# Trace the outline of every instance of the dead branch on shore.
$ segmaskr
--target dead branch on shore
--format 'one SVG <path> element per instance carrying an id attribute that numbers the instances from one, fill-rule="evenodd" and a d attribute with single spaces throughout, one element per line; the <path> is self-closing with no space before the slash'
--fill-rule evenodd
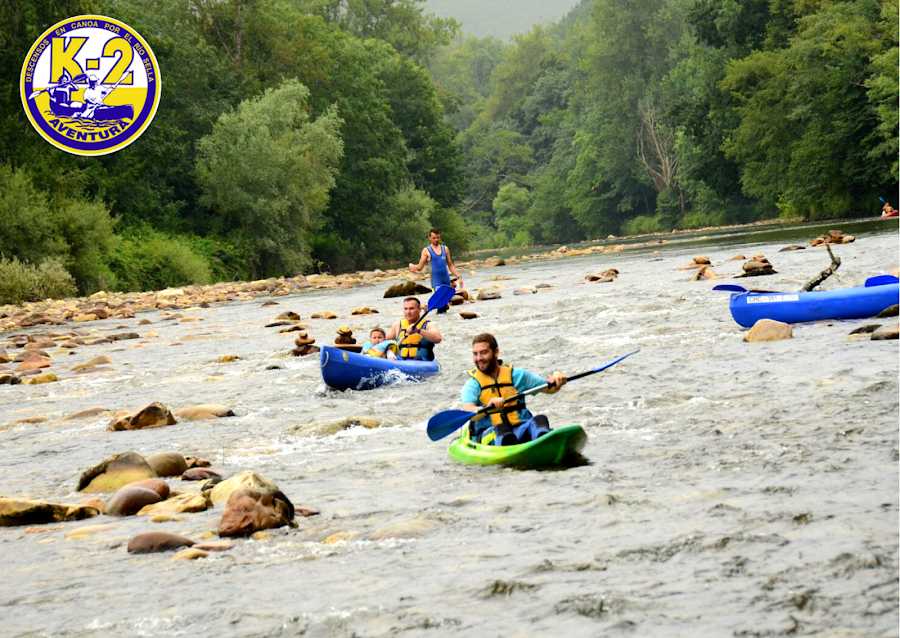
<path id="1" fill-rule="evenodd" d="M 801 288 L 801 292 L 807 292 L 812 290 L 820 284 L 838 269 L 841 263 L 841 259 L 833 254 L 831 250 L 830 245 L 826 244 L 826 248 L 831 259 L 831 265 L 820 273 L 820 274 L 808 282 Z"/>

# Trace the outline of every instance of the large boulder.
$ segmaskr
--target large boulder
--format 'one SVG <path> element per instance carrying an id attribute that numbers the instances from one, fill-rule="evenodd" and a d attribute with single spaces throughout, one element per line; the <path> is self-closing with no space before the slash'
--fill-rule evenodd
<path id="1" fill-rule="evenodd" d="M 240 489 L 259 490 L 275 492 L 279 490 L 278 486 L 271 480 L 251 470 L 247 470 L 234 475 L 218 484 L 211 490 L 210 497 L 212 502 L 216 504 L 227 503 L 232 493 Z"/>
<path id="2" fill-rule="evenodd" d="M 405 297 L 417 294 L 426 294 L 432 292 L 430 288 L 412 280 L 407 281 L 395 284 L 389 287 L 384 293 L 383 298 Z"/>
<path id="3" fill-rule="evenodd" d="M 872 333 L 871 340 L 888 340 L 900 338 L 900 324 L 889 325 L 881 326 Z"/>
<path id="4" fill-rule="evenodd" d="M 84 505 L 64 504 L 27 499 L 5 498 L 0 497 L 0 526 L 38 525 L 49 523 L 83 519 L 95 516 L 100 513 L 98 509 Z"/>
<path id="5" fill-rule="evenodd" d="M 268 491 L 248 489 L 238 489 L 231 494 L 219 524 L 218 533 L 219 537 L 239 537 L 248 536 L 258 531 L 286 526 L 297 526 L 294 522 L 294 506 L 281 491 Z"/>
<path id="6" fill-rule="evenodd" d="M 150 553 L 171 551 L 185 547 L 190 547 L 194 545 L 194 541 L 178 535 L 166 532 L 155 531 L 142 533 L 135 536 L 128 542 L 127 551 L 130 553 Z"/>
<path id="7" fill-rule="evenodd" d="M 157 402 L 153 402 L 141 408 L 135 412 L 116 418 L 108 425 L 107 430 L 114 431 L 145 429 L 166 426 L 175 424 L 176 420 L 169 409 L 161 403 Z"/>
<path id="8" fill-rule="evenodd" d="M 169 451 L 155 454 L 146 458 L 147 462 L 157 475 L 161 477 L 180 476 L 189 468 L 183 455 L 177 452 Z"/>
<path id="9" fill-rule="evenodd" d="M 133 451 L 114 455 L 106 459 L 98 465 L 85 471 L 80 477 L 76 490 L 86 492 L 114 492 L 125 485 L 146 479 L 158 477 L 154 470 L 148 464 L 145 459 Z"/>
<path id="10" fill-rule="evenodd" d="M 106 514 L 114 516 L 131 516 L 135 514 L 148 504 L 157 503 L 162 500 L 159 494 L 155 491 L 149 488 L 130 485 L 122 488 L 115 493 L 106 505 L 105 510 Z"/>
<path id="11" fill-rule="evenodd" d="M 781 322 L 768 319 L 760 319 L 754 325 L 744 336 L 744 342 L 755 342 L 774 341 L 793 338 L 791 325 Z"/>
<path id="12" fill-rule="evenodd" d="M 206 491 L 190 494 L 181 494 L 160 502 L 148 504 L 137 512 L 139 516 L 162 514 L 169 514 L 192 513 L 204 511 L 208 509 L 212 504 Z"/>

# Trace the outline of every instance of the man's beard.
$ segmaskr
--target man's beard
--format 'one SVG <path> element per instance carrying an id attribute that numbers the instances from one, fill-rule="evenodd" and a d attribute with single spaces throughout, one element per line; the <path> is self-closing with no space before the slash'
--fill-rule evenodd
<path id="1" fill-rule="evenodd" d="M 476 362 L 476 367 L 483 373 L 487 373 L 493 369 L 496 363 L 497 359 L 493 357 L 487 360 L 479 362 Z"/>

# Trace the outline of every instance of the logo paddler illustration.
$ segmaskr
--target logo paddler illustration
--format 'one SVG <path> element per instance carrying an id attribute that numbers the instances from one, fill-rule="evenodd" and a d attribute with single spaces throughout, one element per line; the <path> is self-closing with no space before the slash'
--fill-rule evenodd
<path id="1" fill-rule="evenodd" d="M 25 112 L 35 129 L 49 142 L 60 149 L 79 155 L 101 155 L 117 151 L 137 139 L 152 121 L 159 103 L 161 84 L 157 62 L 149 46 L 136 31 L 123 23 L 104 16 L 88 15 L 70 18 L 51 27 L 34 43 L 23 65 L 20 87 Z"/>

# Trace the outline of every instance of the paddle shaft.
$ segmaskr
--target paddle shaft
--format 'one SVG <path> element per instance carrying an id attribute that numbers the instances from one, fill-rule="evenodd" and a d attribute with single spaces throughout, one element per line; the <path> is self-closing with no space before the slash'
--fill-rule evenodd
<path id="1" fill-rule="evenodd" d="M 602 371 L 616 364 L 625 358 L 640 351 L 636 350 L 602 366 L 594 369 L 579 373 L 568 378 L 567 382 L 573 381 Z M 517 401 L 522 398 L 556 386 L 556 382 L 548 382 L 517 394 L 504 400 L 504 404 Z M 493 409 L 489 407 L 485 407 L 473 413 L 473 416 L 485 414 Z"/>

